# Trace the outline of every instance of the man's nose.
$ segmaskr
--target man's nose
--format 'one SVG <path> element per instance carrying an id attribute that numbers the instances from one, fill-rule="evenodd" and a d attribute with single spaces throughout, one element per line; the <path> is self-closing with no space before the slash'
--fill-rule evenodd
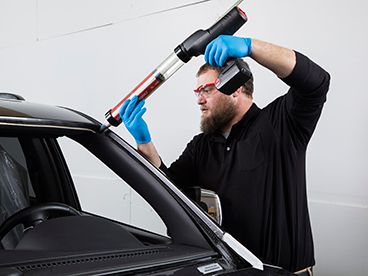
<path id="1" fill-rule="evenodd" d="M 203 104 L 206 102 L 206 98 L 204 97 L 202 93 L 199 93 L 197 97 L 197 104 L 200 104 L 198 105 Z"/>

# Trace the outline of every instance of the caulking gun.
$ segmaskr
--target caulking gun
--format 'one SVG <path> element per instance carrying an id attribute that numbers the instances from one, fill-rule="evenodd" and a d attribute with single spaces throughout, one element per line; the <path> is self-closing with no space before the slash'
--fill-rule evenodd
<path id="1" fill-rule="evenodd" d="M 114 107 L 105 113 L 106 122 L 101 126 L 100 131 L 102 132 L 112 125 L 113 126 L 118 126 L 121 122 L 119 111 L 124 102 L 136 95 L 138 96 L 139 100 L 145 99 L 150 95 L 171 76 L 194 56 L 198 56 L 204 53 L 207 44 L 220 35 L 233 35 L 247 20 L 247 16 L 238 6 L 234 6 L 212 26 L 206 30 L 199 29 L 191 35 L 175 48 L 173 53 L 172 53 L 156 68 L 147 76 L 128 94 Z"/>

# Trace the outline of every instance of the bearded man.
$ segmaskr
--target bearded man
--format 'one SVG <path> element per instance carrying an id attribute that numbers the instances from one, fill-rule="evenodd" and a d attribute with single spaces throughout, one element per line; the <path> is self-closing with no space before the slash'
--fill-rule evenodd
<path id="1" fill-rule="evenodd" d="M 197 72 L 197 102 L 201 111 L 201 134 L 195 136 L 188 144 L 181 156 L 169 168 L 164 165 L 151 140 L 147 125 L 142 117 L 146 109 L 142 108 L 144 103 L 134 98 L 123 105 L 120 114 L 125 125 L 134 137 L 138 145 L 138 150 L 156 166 L 163 170 L 178 187 L 197 186 L 214 191 L 219 195 L 223 210 L 223 228 L 249 249 L 265 263 L 281 267 L 299 275 L 312 275 L 311 267 L 315 264 L 312 234 L 308 210 L 306 187 L 305 158 L 307 146 L 319 119 L 329 86 L 330 77 L 328 73 L 305 56 L 293 50 L 255 39 L 227 36 L 219 36 L 207 46 L 205 53 L 206 63 Z M 252 78 L 230 95 L 223 94 L 215 88 L 215 83 L 226 61 L 230 58 L 242 58 L 248 56 L 264 67 L 270 70 L 282 81 L 290 87 L 286 94 L 279 97 L 260 110 L 253 101 L 253 82 Z"/>

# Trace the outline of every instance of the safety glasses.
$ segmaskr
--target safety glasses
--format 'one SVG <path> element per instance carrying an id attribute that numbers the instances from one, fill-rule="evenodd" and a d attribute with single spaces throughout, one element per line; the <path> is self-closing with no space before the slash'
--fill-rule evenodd
<path id="1" fill-rule="evenodd" d="M 216 90 L 215 83 L 216 85 L 216 82 L 213 82 L 209 83 L 203 84 L 197 87 L 194 91 L 195 94 L 198 98 L 201 94 L 202 95 L 207 98 Z"/>

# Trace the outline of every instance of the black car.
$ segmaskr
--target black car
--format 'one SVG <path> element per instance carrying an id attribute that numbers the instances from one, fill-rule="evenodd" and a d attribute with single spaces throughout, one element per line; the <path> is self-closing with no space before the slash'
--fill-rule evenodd
<path id="1" fill-rule="evenodd" d="M 187 197 L 157 169 L 126 142 L 109 129 L 100 133 L 100 123 L 87 115 L 67 108 L 30 103 L 13 94 L 1 93 L 0 100 L 0 275 L 173 275 L 289 275 L 285 270 L 264 264 L 226 232 L 192 200 Z M 72 171 L 75 164 L 79 171 Z"/>

